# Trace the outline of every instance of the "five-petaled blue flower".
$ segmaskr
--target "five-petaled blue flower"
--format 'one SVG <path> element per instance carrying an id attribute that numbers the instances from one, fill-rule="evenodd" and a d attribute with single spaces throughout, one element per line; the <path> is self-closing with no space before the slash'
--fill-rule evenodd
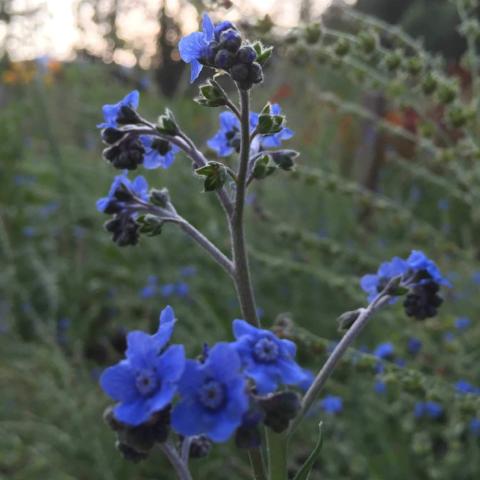
<path id="1" fill-rule="evenodd" d="M 428 258 L 423 252 L 419 251 L 413 250 L 409 256 L 406 261 L 409 268 L 415 272 L 424 270 L 428 273 L 434 282 L 440 285 L 450 286 L 450 282 L 445 278 L 442 275 L 435 262 Z"/>
<path id="2" fill-rule="evenodd" d="M 229 156 L 235 152 L 239 152 L 241 139 L 240 134 L 240 123 L 238 117 L 229 111 L 219 113 L 220 130 L 211 138 L 207 141 L 207 145 L 221 157 Z M 287 140 L 293 137 L 294 132 L 287 127 L 283 127 L 279 132 L 271 135 L 260 135 L 255 137 L 250 148 L 250 154 L 253 155 L 265 149 L 276 148 L 281 146 L 282 141 Z M 250 115 L 250 133 L 252 133 L 258 125 L 259 117 L 258 113 L 252 112 Z M 271 115 L 281 115 L 281 107 L 277 104 L 272 104 L 271 109 Z"/>
<path id="3" fill-rule="evenodd" d="M 103 390 L 112 398 L 118 402 L 113 411 L 116 418 L 121 422 L 128 425 L 137 426 L 148 421 L 153 414 L 166 408 L 171 402 L 177 390 L 177 384 L 183 373 L 185 365 L 185 358 L 184 347 L 180 345 L 175 345 L 165 348 L 172 334 L 175 320 L 173 310 L 168 307 L 161 312 L 159 328 L 156 334 L 150 335 L 140 331 L 132 331 L 127 336 L 127 342 L 126 359 L 113 366 L 106 369 L 101 375 L 100 384 Z"/>
<path id="4" fill-rule="evenodd" d="M 145 150 L 143 164 L 144 168 L 149 169 L 155 169 L 159 167 L 167 169 L 171 166 L 175 159 L 176 154 L 181 150 L 175 145 L 162 141 L 167 147 L 164 152 L 160 152 L 155 146 L 155 138 L 151 136 L 143 135 L 140 136 L 140 140 Z"/>
<path id="5" fill-rule="evenodd" d="M 117 195 L 119 188 L 124 187 L 130 192 L 132 196 L 144 202 L 148 201 L 148 193 L 149 187 L 146 179 L 142 176 L 138 176 L 132 181 L 129 180 L 126 173 L 115 177 L 110 188 L 108 195 L 100 199 L 96 202 L 97 210 L 103 213 L 105 212 L 114 205 L 117 210 L 121 210 L 126 207 L 128 202 L 122 199 L 117 198 Z"/>
<path id="6" fill-rule="evenodd" d="M 236 341 L 233 345 L 240 356 L 244 369 L 244 373 L 255 381 L 258 393 L 265 394 L 275 391 L 279 385 L 302 385 L 306 381 L 307 375 L 303 369 L 295 362 L 296 346 L 291 340 L 280 339 L 270 331 L 257 328 L 242 320 L 233 320 L 233 330 Z"/>
<path id="7" fill-rule="evenodd" d="M 320 403 L 321 408 L 327 413 L 332 414 L 336 414 L 341 412 L 343 408 L 343 402 L 341 397 L 332 395 L 328 395 L 321 400 Z"/>
<path id="8" fill-rule="evenodd" d="M 208 14 L 204 13 L 202 17 L 202 32 L 194 32 L 185 37 L 180 40 L 178 47 L 180 55 L 183 61 L 191 65 L 191 82 L 195 81 L 198 77 L 203 67 L 201 61 L 207 54 L 209 45 L 215 38 L 215 27 Z"/>
<path id="9" fill-rule="evenodd" d="M 126 95 L 121 101 L 115 104 L 108 104 L 104 105 L 102 109 L 104 117 L 104 122 L 96 126 L 99 128 L 107 128 L 109 127 L 114 128 L 118 127 L 118 117 L 121 113 L 123 107 L 128 107 L 134 110 L 138 108 L 140 95 L 138 91 L 134 90 Z"/>
<path id="10" fill-rule="evenodd" d="M 410 354 L 415 355 L 421 350 L 422 346 L 422 341 L 419 339 L 415 337 L 409 337 L 407 343 L 407 349 Z"/>
<path id="11" fill-rule="evenodd" d="M 459 330 L 464 330 L 468 328 L 471 324 L 471 320 L 469 318 L 465 317 L 460 317 L 455 320 L 455 328 Z"/>
<path id="12" fill-rule="evenodd" d="M 462 379 L 458 381 L 454 384 L 454 386 L 456 391 L 461 394 L 475 394 L 480 395 L 480 388 L 476 387 L 467 381 Z"/>
<path id="13" fill-rule="evenodd" d="M 241 371 L 241 363 L 240 358 L 231 344 L 219 343 L 210 350 L 204 363 L 192 360 L 187 360 L 184 373 L 177 388 L 181 398 L 172 413 L 172 426 L 179 433 L 186 436 L 204 434 L 214 441 L 219 442 L 226 441 L 241 424 L 243 415 L 249 408 L 246 380 Z"/>

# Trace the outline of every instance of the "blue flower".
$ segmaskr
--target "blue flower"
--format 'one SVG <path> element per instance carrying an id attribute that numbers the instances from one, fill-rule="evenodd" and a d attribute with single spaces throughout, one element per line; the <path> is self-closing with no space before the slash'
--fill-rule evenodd
<path id="1" fill-rule="evenodd" d="M 422 347 L 422 343 L 419 339 L 414 337 L 410 337 L 407 342 L 407 349 L 410 354 L 414 355 L 418 354 Z"/>
<path id="2" fill-rule="evenodd" d="M 480 388 L 478 388 L 469 383 L 468 381 L 462 379 L 457 382 L 454 385 L 456 391 L 461 394 L 480 394 Z"/>
<path id="3" fill-rule="evenodd" d="M 191 64 L 191 76 L 190 81 L 193 82 L 197 79 L 203 67 L 201 60 L 207 55 L 209 46 L 212 41 L 215 40 L 215 28 L 213 23 L 208 14 L 204 13 L 202 17 L 202 32 L 195 32 L 181 39 L 178 46 L 180 56 L 184 62 Z"/>
<path id="4" fill-rule="evenodd" d="M 471 432 L 471 433 L 478 437 L 479 435 L 480 437 L 480 419 L 478 418 L 474 418 L 470 421 L 469 428 Z"/>
<path id="5" fill-rule="evenodd" d="M 258 393 L 263 394 L 270 393 L 276 390 L 279 384 L 292 385 L 299 385 L 305 382 L 306 375 L 301 367 L 295 362 L 296 348 L 295 344 L 288 340 L 280 339 L 270 331 L 257 328 L 242 320 L 233 320 L 233 330 L 236 341 L 233 345 L 240 356 L 244 369 L 244 373 L 255 381 Z"/>
<path id="6" fill-rule="evenodd" d="M 466 317 L 460 317 L 455 320 L 455 328 L 459 330 L 463 330 L 468 328 L 470 326 L 471 322 L 472 321 L 468 318 Z"/>
<path id="7" fill-rule="evenodd" d="M 147 282 L 145 286 L 140 290 L 139 294 L 140 298 L 145 299 L 151 298 L 152 297 L 156 295 L 158 290 L 157 277 L 154 275 L 150 275 L 147 280 Z"/>
<path id="8" fill-rule="evenodd" d="M 425 270 L 430 276 L 437 284 L 442 285 L 450 286 L 450 282 L 442 276 L 442 275 L 436 264 L 423 253 L 424 252 L 413 250 L 410 255 L 407 259 L 407 263 L 409 268 L 416 272 L 423 270 Z"/>
<path id="9" fill-rule="evenodd" d="M 138 176 L 131 182 L 125 174 L 116 176 L 112 184 L 107 197 L 104 197 L 98 200 L 96 204 L 98 212 L 109 213 L 108 210 L 112 208 L 119 211 L 125 208 L 129 202 L 127 201 L 118 199 L 117 197 L 119 190 L 123 187 L 139 200 L 146 202 L 148 201 L 148 191 L 149 187 L 147 182 L 143 176 Z"/>
<path id="10" fill-rule="evenodd" d="M 151 136 L 144 135 L 140 136 L 140 140 L 145 150 L 143 162 L 144 169 L 155 169 L 159 167 L 167 169 L 171 166 L 175 159 L 176 154 L 180 151 L 179 147 L 161 139 L 160 142 Z M 156 143 L 161 143 L 161 147 L 156 146 Z"/>
<path id="11" fill-rule="evenodd" d="M 121 361 L 117 365 L 107 368 L 100 377 L 100 384 L 103 390 L 112 398 L 118 402 L 113 411 L 116 418 L 121 422 L 128 425 L 136 426 L 148 421 L 153 414 L 167 407 L 171 402 L 177 390 L 177 384 L 181 377 L 185 366 L 184 346 L 174 345 L 164 349 L 172 334 L 175 320 L 173 310 L 168 306 L 161 314 L 159 328 L 156 334 L 150 335 L 140 331 L 130 332 L 127 336 L 127 342 L 126 359 Z"/>
<path id="12" fill-rule="evenodd" d="M 436 419 L 440 418 L 443 414 L 444 410 L 442 406 L 436 402 L 432 401 L 427 401 L 425 402 L 416 402 L 414 410 L 414 416 L 417 418 L 421 418 L 425 416 L 432 419 Z"/>
<path id="13" fill-rule="evenodd" d="M 453 341 L 455 338 L 454 332 L 448 331 L 444 333 L 443 338 L 444 341 L 449 343 Z"/>
<path id="14" fill-rule="evenodd" d="M 246 390 L 247 386 L 245 378 L 241 372 L 241 363 L 240 358 L 231 344 L 219 343 L 210 350 L 204 363 L 192 360 L 187 360 L 184 373 L 178 385 L 178 390 L 181 398 L 172 413 L 172 427 L 179 433 L 186 436 L 204 434 L 214 441 L 219 442 L 226 441 L 241 424 L 243 415 L 249 409 L 249 398 Z"/>
<path id="15" fill-rule="evenodd" d="M 398 257 L 394 257 L 389 262 L 385 262 L 381 264 L 376 274 L 368 274 L 363 276 L 360 281 L 360 286 L 368 295 L 368 301 L 371 302 L 383 288 L 387 285 L 388 281 L 395 277 L 405 274 L 408 270 L 408 266 L 406 261 Z"/>
<path id="16" fill-rule="evenodd" d="M 380 395 L 382 395 L 386 393 L 387 389 L 386 383 L 380 380 L 377 380 L 374 385 L 374 392 Z"/>
<path id="17" fill-rule="evenodd" d="M 102 109 L 104 117 L 104 122 L 96 126 L 99 128 L 107 128 L 109 127 L 114 128 L 118 127 L 118 118 L 122 111 L 122 107 L 128 107 L 135 111 L 138 107 L 139 103 L 139 93 L 136 89 L 128 94 L 119 102 L 113 105 L 109 104 L 104 105 Z"/>
<path id="18" fill-rule="evenodd" d="M 387 359 L 391 358 L 394 354 L 394 347 L 392 343 L 388 342 L 380 344 L 379 344 L 373 352 L 373 355 L 381 359 Z"/>
<path id="19" fill-rule="evenodd" d="M 240 131 L 240 123 L 237 117 L 229 111 L 219 113 L 220 129 L 211 139 L 207 141 L 207 145 L 221 157 L 225 157 L 240 151 L 241 136 Z M 262 150 L 280 147 L 282 142 L 293 137 L 294 132 L 287 127 L 283 127 L 281 131 L 272 135 L 259 135 L 255 137 L 251 145 L 250 154 L 254 155 Z M 258 125 L 259 117 L 258 113 L 252 112 L 250 115 L 250 133 L 252 133 Z M 271 114 L 276 115 L 281 115 L 281 106 L 274 103 L 271 107 Z"/>
<path id="20" fill-rule="evenodd" d="M 341 412 L 343 408 L 343 403 L 342 398 L 338 396 L 328 395 L 321 400 L 320 403 L 321 408 L 327 413 L 332 414 L 336 414 Z"/>

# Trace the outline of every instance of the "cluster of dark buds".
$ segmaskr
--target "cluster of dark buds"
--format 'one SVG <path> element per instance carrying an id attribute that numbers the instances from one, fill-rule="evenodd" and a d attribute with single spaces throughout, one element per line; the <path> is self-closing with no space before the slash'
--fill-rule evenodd
<path id="1" fill-rule="evenodd" d="M 248 90 L 255 84 L 261 83 L 263 79 L 262 63 L 266 61 L 270 55 L 270 50 L 265 50 L 259 42 L 253 45 L 244 42 L 240 33 L 233 23 L 226 20 L 215 25 L 206 12 L 202 18 L 202 32 L 195 32 L 181 39 L 179 43 L 179 50 L 181 58 L 191 65 L 191 82 L 197 79 L 203 67 L 206 66 L 227 72 L 242 90 Z"/>
<path id="2" fill-rule="evenodd" d="M 171 429 L 188 443 L 192 457 L 208 454 L 210 442 L 224 442 L 234 435 L 237 446 L 247 448 L 259 447 L 261 436 L 258 427 L 262 424 L 277 432 L 285 430 L 300 408 L 299 393 L 278 388 L 288 385 L 304 389 L 311 381 L 311 374 L 300 367 L 295 361 L 296 346 L 292 341 L 278 338 L 273 332 L 254 327 L 242 320 L 233 321 L 234 343 L 217 343 L 213 348 L 205 348 L 200 359 L 186 360 L 183 345 L 169 345 L 176 319 L 173 310 L 168 307 L 161 311 L 159 329 L 153 336 L 140 331 L 130 332 L 127 336 L 126 358 L 103 372 L 100 383 L 104 391 L 119 403 L 106 412 L 105 418 L 116 433 L 118 447 L 126 458 L 136 461 L 146 458 L 154 444 L 165 442 Z"/>
<path id="3" fill-rule="evenodd" d="M 394 297 L 392 301 L 396 301 L 395 297 L 406 294 L 404 305 L 405 311 L 408 316 L 421 320 L 435 316 L 443 300 L 438 294 L 441 286 L 450 286 L 449 281 L 443 277 L 436 264 L 420 251 L 412 251 L 410 255 L 406 260 L 396 257 L 389 261 L 381 264 L 376 274 L 368 274 L 362 277 L 361 286 L 368 294 L 368 300 L 371 301 L 389 285 L 389 291 L 385 293 Z"/>

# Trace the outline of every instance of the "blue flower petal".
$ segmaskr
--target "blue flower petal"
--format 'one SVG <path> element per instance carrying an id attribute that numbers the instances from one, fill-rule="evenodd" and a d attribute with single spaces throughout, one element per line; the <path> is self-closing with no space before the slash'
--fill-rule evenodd
<path id="1" fill-rule="evenodd" d="M 121 401 L 130 402 L 134 400 L 138 397 L 138 392 L 135 386 L 135 382 L 134 373 L 128 361 L 123 361 L 115 365 L 105 369 L 100 378 L 100 384 L 102 389 L 113 399 L 117 401 Z"/>
<path id="2" fill-rule="evenodd" d="M 115 407 L 113 411 L 115 416 L 119 421 L 132 426 L 137 426 L 149 420 L 151 413 L 148 409 L 145 408 L 145 403 L 143 399 L 140 399 L 136 401 L 131 403 L 126 403 L 120 404 Z"/>
<path id="3" fill-rule="evenodd" d="M 204 34 L 207 41 L 207 42 L 211 42 L 215 37 L 215 30 L 214 25 L 207 13 L 204 13 L 202 17 L 202 29 Z"/>

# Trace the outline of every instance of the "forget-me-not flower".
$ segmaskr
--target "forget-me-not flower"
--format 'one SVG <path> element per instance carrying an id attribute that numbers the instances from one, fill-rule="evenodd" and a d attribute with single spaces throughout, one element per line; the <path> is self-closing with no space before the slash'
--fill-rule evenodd
<path id="1" fill-rule="evenodd" d="M 134 90 L 126 95 L 121 101 L 115 104 L 108 104 L 104 105 L 102 109 L 104 117 L 104 122 L 97 125 L 98 128 L 115 128 L 119 126 L 119 117 L 122 113 L 122 109 L 125 107 L 135 110 L 138 108 L 140 95 L 138 91 Z"/>
<path id="2" fill-rule="evenodd" d="M 121 175 L 116 176 L 111 185 L 108 195 L 98 200 L 96 204 L 98 211 L 104 213 L 117 213 L 121 211 L 136 198 L 141 201 L 148 202 L 148 193 L 149 187 L 146 179 L 142 176 L 138 176 L 131 182 L 125 173 Z"/>

